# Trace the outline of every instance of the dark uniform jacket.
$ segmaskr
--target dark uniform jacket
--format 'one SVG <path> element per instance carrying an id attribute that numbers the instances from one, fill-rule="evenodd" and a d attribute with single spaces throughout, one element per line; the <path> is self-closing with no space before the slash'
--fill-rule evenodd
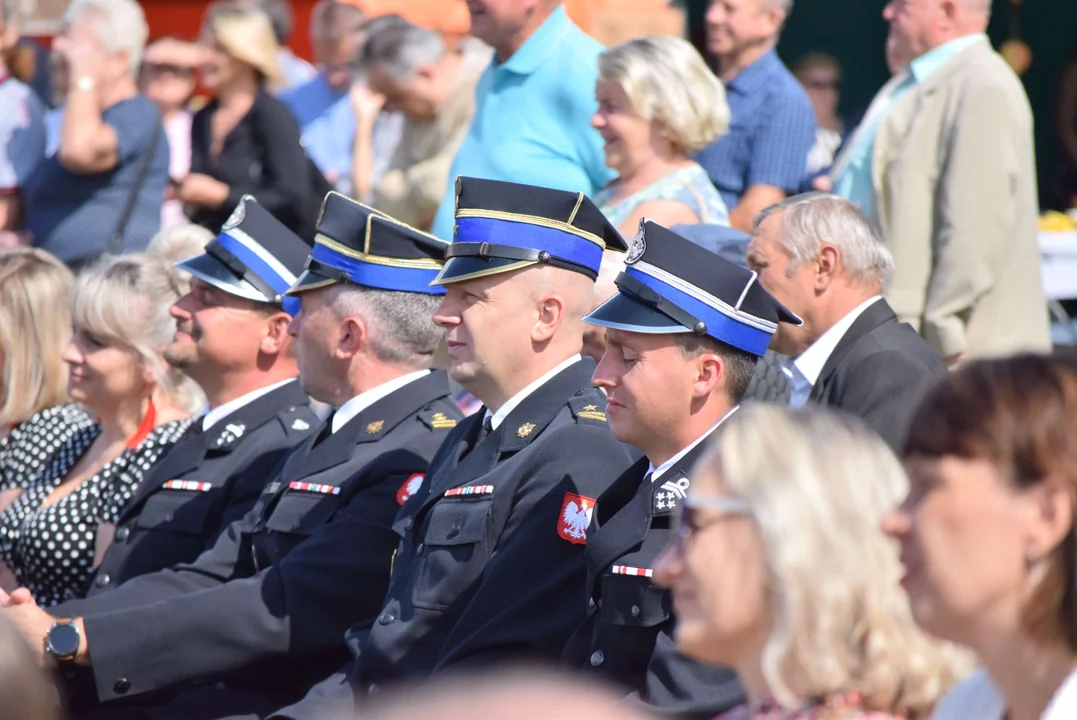
<path id="1" fill-rule="evenodd" d="M 302 696 L 306 689 L 345 662 L 347 655 L 341 640 L 347 628 L 378 613 L 387 588 L 393 552 L 399 539 L 390 527 L 406 491 L 413 489 L 460 412 L 452 404 L 445 374 L 437 370 L 376 401 L 331 435 L 327 425 L 287 456 L 250 513 L 227 529 L 214 546 L 191 564 L 139 577 L 108 593 L 52 609 L 57 617 L 83 616 L 90 651 L 95 699 L 103 703 L 201 681 L 217 681 L 216 688 L 273 697 L 273 708 Z M 163 703 L 170 698 L 150 698 L 148 702 Z"/>
<path id="2" fill-rule="evenodd" d="M 650 576 L 658 557 L 674 540 L 673 512 L 691 484 L 690 470 L 706 449 L 706 438 L 652 483 L 648 474 L 649 462 L 644 456 L 599 497 L 587 542 L 588 614 L 567 645 L 563 659 L 568 667 L 625 689 L 632 701 L 664 715 L 691 718 L 712 718 L 744 701 L 743 690 L 732 671 L 699 664 L 678 654 L 673 638 L 674 623 L 671 592 L 653 584 Z"/>
<path id="3" fill-rule="evenodd" d="M 295 379 L 251 401 L 218 421 L 206 433 L 198 420 L 170 450 L 147 471 L 137 492 L 121 512 L 113 541 L 88 588 L 87 597 L 108 591 L 136 576 L 194 561 L 202 552 L 212 546 L 222 531 L 231 523 L 242 518 L 251 509 L 274 469 L 292 448 L 317 429 L 321 422 Z"/>
<path id="4" fill-rule="evenodd" d="M 912 414 L 928 385 L 948 371 L 937 354 L 909 324 L 900 322 L 886 300 L 880 299 L 865 309 L 849 328 L 829 357 L 810 393 L 809 402 L 813 402 L 860 417 L 897 452 L 901 450 Z"/>
<path id="5" fill-rule="evenodd" d="M 400 541 L 387 600 L 371 628 L 349 632 L 348 646 L 359 652 L 349 675 L 359 697 L 378 692 L 382 686 L 429 677 L 444 670 L 487 665 L 522 659 L 558 661 L 567 637 L 582 619 L 586 606 L 584 598 L 586 525 L 595 500 L 632 462 L 627 447 L 614 440 L 607 426 L 604 394 L 590 385 L 595 363 L 582 359 L 554 376 L 515 407 L 498 427 L 476 445 L 486 411 L 480 410 L 458 426 L 432 461 L 427 483 L 403 508 L 394 525 Z M 273 717 L 322 718 L 335 708 L 319 704 L 318 699 L 334 695 L 323 686 L 342 682 L 340 674 L 314 690 L 308 700 Z"/>

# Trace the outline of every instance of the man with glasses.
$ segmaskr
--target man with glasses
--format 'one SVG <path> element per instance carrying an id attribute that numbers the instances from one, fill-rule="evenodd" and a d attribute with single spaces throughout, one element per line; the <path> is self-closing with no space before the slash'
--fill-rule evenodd
<path id="1" fill-rule="evenodd" d="M 651 584 L 653 563 L 673 537 L 672 517 L 687 495 L 692 479 L 691 470 L 713 432 L 738 406 L 779 322 L 801 322 L 758 285 L 755 274 L 652 222 L 643 220 L 629 252 L 626 270 L 616 278 L 617 293 L 583 319 L 606 329 L 607 347 L 592 380 L 608 394 L 608 420 L 613 435 L 646 455 L 598 498 L 587 537 L 588 615 L 567 645 L 563 660 L 572 667 L 585 669 L 630 691 L 630 700 L 673 716 L 710 718 L 743 701 L 743 690 L 730 669 L 702 666 L 677 655 L 673 638 L 674 620 L 669 592 Z"/>

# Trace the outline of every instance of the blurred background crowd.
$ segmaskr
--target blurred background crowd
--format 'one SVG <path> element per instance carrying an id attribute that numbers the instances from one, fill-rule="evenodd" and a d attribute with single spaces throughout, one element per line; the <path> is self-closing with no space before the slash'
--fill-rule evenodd
<path id="1" fill-rule="evenodd" d="M 180 480 L 173 449 L 211 432 L 222 455 L 254 429 L 228 414 L 319 369 L 299 368 L 293 344 L 335 337 L 284 292 L 325 265 L 325 246 L 354 258 L 374 257 L 372 218 L 389 216 L 417 246 L 460 241 L 461 176 L 582 194 L 563 231 L 588 197 L 638 262 L 649 222 L 711 252 L 721 283 L 734 266 L 751 276 L 739 297 L 715 301 L 735 316 L 755 282 L 802 323 L 776 332 L 770 350 L 752 354 L 731 406 L 750 400 L 708 444 L 672 526 L 673 541 L 646 570 L 663 622 L 679 622 L 669 649 L 701 668 L 734 670 L 739 688 L 722 719 L 1072 720 L 1077 713 L 1077 360 L 1077 93 L 1077 4 L 1058 0 L 370 0 L 70 1 L 0 0 L 0 594 L 5 608 L 75 606 L 138 575 L 192 562 L 252 508 L 285 450 L 336 425 L 351 394 L 291 390 L 271 455 L 234 460 L 249 477 L 224 509 L 209 510 L 136 572 L 111 569 L 108 558 L 151 514 L 143 477 L 206 493 L 201 480 Z M 452 679 L 366 707 L 361 717 L 584 717 L 709 716 L 697 706 L 646 702 L 649 686 L 609 689 L 537 670 L 476 679 L 465 694 Z M 60 718 L 55 691 L 38 670 L 41 651 L 0 614 L 0 718 Z M 441 333 L 420 332 L 433 306 L 418 302 L 373 310 L 435 367 L 453 366 Z M 618 295 L 627 260 L 607 243 L 587 309 Z M 349 252 L 328 209 L 337 197 L 357 202 L 368 221 Z M 572 341 L 599 364 L 621 344 L 590 324 Z M 453 411 L 468 416 L 490 402 L 465 382 L 453 383 Z M 249 285 L 234 293 L 204 280 L 211 255 Z M 642 627 L 640 605 L 629 604 L 615 624 Z M 260 247 L 251 257 L 227 244 L 243 233 Z M 160 523 L 174 524 L 180 509 L 160 507 Z M 202 319 L 207 308 L 226 309 L 216 325 Z"/>

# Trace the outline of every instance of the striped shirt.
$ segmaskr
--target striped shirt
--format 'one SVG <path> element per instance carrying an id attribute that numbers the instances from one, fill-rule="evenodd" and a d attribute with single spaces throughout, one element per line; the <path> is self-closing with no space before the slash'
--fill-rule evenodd
<path id="1" fill-rule="evenodd" d="M 694 159 L 705 168 L 728 208 L 735 208 L 742 196 L 750 186 L 758 184 L 775 186 L 790 194 L 797 191 L 806 174 L 808 155 L 815 141 L 816 121 L 813 109 L 805 91 L 781 61 L 774 50 L 770 50 L 725 84 L 728 103 L 732 118 L 728 133 L 698 153 Z"/>

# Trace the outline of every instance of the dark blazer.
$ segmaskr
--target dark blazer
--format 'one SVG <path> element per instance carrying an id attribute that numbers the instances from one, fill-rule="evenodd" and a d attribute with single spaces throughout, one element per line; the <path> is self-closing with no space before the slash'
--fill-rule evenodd
<path id="1" fill-rule="evenodd" d="M 382 686 L 424 679 L 443 671 L 503 663 L 523 659 L 556 662 L 570 633 L 582 621 L 584 610 L 586 521 L 595 500 L 632 462 L 627 448 L 610 435 L 605 414 L 605 395 L 590 385 L 595 363 L 585 358 L 560 372 L 514 408 L 496 429 L 476 444 L 486 410 L 480 410 L 458 426 L 432 461 L 427 483 L 403 507 L 393 526 L 400 539 L 390 590 L 373 626 L 350 630 L 348 644 L 359 656 L 350 669 L 350 681 L 360 696 L 378 692 Z M 307 701 L 274 716 L 320 719 L 340 707 L 318 703 L 341 687 L 341 674 L 314 690 Z"/>
<path id="2" fill-rule="evenodd" d="M 59 617 L 83 616 L 90 649 L 95 700 L 106 702 L 202 682 L 223 693 L 217 705 L 226 705 L 228 691 L 274 698 L 275 706 L 298 699 L 309 687 L 345 662 L 344 632 L 355 623 L 370 622 L 380 608 L 388 585 L 393 553 L 399 539 L 392 529 L 402 491 L 425 472 L 429 461 L 460 414 L 451 400 L 445 372 L 436 371 L 381 398 L 331 435 L 326 427 L 296 447 L 271 478 L 250 514 L 231 525 L 213 547 L 191 564 L 138 577 L 108 593 L 55 608 Z M 150 705 L 169 699 L 163 694 L 145 699 Z"/>
<path id="3" fill-rule="evenodd" d="M 946 366 L 935 352 L 909 324 L 900 322 L 886 300 L 880 299 L 868 307 L 852 324 L 828 359 L 809 396 L 809 401 L 858 416 L 880 435 L 896 452 L 900 452 L 912 414 L 922 394 L 930 383 L 947 372 Z"/>
<path id="4" fill-rule="evenodd" d="M 673 637 L 674 625 L 671 592 L 655 585 L 650 577 L 612 572 L 614 566 L 653 571 L 655 561 L 674 539 L 673 517 L 676 507 L 690 486 L 692 466 L 707 449 L 706 438 L 655 481 L 650 482 L 648 458 L 641 458 L 598 499 L 586 547 L 587 566 L 588 614 L 566 646 L 563 662 L 570 669 L 623 688 L 632 703 L 665 716 L 711 719 L 745 700 L 743 690 L 733 671 L 696 663 L 678 654 Z"/>
<path id="5" fill-rule="evenodd" d="M 250 511 L 273 471 L 290 449 L 316 430 L 321 422 L 295 379 L 245 405 L 220 420 L 206 434 L 197 420 L 171 450 L 149 469 L 134 496 L 122 510 L 113 541 L 86 592 L 87 597 L 106 592 L 136 576 L 194 561 L 202 551 L 209 549 L 223 530 Z"/>

